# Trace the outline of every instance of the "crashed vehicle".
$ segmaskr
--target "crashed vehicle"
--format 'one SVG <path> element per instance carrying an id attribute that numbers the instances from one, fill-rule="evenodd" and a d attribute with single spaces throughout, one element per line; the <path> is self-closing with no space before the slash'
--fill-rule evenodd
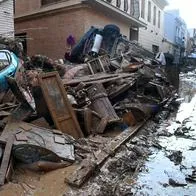
<path id="1" fill-rule="evenodd" d="M 8 89 L 8 86 L 6 78 L 8 76 L 14 76 L 18 67 L 19 63 L 19 59 L 18 58 L 14 53 L 9 51 L 10 50 L 0 50 L 0 92 L 2 92 Z"/>

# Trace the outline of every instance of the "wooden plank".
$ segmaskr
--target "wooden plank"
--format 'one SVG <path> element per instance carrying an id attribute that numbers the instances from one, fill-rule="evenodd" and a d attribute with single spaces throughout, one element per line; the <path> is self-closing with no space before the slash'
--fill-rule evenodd
<path id="1" fill-rule="evenodd" d="M 41 87 L 44 97 L 52 118 L 54 122 L 56 127 L 63 132 L 73 136 L 76 139 L 84 136 L 81 130 L 75 114 L 71 105 L 67 97 L 67 94 L 65 89 L 64 88 L 60 78 L 57 72 L 49 72 L 51 73 L 46 73 L 39 76 L 39 83 Z"/>
<path id="2" fill-rule="evenodd" d="M 5 110 L 7 110 L 15 108 L 19 105 L 17 104 L 12 104 L 14 105 L 7 106 L 0 108 L 0 111 Z"/>
<path id="3" fill-rule="evenodd" d="M 129 88 L 130 88 L 135 84 L 136 80 L 135 77 L 134 79 L 130 79 L 129 83 L 124 84 L 118 87 L 118 89 L 115 89 L 108 95 L 109 99 L 113 99 L 120 95 L 121 94 L 129 90 Z"/>
<path id="4" fill-rule="evenodd" d="M 64 85 L 76 85 L 82 82 L 86 84 L 103 83 L 104 83 L 120 79 L 125 78 L 137 78 L 138 76 L 137 74 L 133 73 L 128 73 L 112 74 L 105 74 L 101 73 L 103 74 L 98 74 L 86 76 L 73 79 L 68 81 L 66 80 L 62 80 Z"/>
<path id="5" fill-rule="evenodd" d="M 4 111 L 0 111 L 0 117 L 6 117 L 10 115 L 11 113 Z"/>
<path id="6" fill-rule="evenodd" d="M 97 159 L 93 161 L 94 158 L 92 157 L 87 160 L 85 159 L 77 169 L 72 174 L 65 177 L 65 182 L 66 182 L 71 185 L 76 187 L 80 187 L 87 181 L 90 176 L 90 174 L 92 175 L 95 170 L 103 165 L 103 164 L 109 157 L 109 156 L 114 154 L 120 146 L 130 139 L 145 123 L 147 121 L 144 121 L 139 124 L 135 126 L 130 128 L 126 131 L 123 132 L 113 139 L 110 143 L 106 145 L 105 149 L 94 153 L 94 157 Z M 87 163 L 88 161 L 88 165 Z"/>
<path id="7" fill-rule="evenodd" d="M 14 135 L 10 135 L 6 144 L 4 152 L 3 157 L 1 164 L 0 171 L 0 186 L 4 185 L 7 173 L 7 171 L 9 164 L 11 153 L 12 148 L 14 140 Z"/>
<path id="8" fill-rule="evenodd" d="M 111 121 L 118 121 L 119 119 L 119 118 L 116 113 L 108 98 L 106 91 L 103 85 L 98 83 L 97 83 L 88 88 L 87 93 L 88 91 L 88 96 L 91 102 L 90 108 L 94 111 L 98 113 L 101 117 L 108 117 L 108 120 Z"/>

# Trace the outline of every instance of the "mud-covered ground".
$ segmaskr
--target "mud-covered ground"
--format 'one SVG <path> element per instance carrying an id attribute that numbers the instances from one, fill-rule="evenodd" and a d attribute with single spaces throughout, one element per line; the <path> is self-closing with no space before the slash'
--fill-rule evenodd
<path id="1" fill-rule="evenodd" d="M 77 189 L 68 191 L 65 195 L 93 195 L 108 196 L 117 195 L 121 196 L 125 195 L 164 196 L 175 196 L 196 195 L 195 190 L 196 192 L 196 72 L 193 71 L 188 73 L 181 73 L 180 76 L 178 107 L 174 105 L 166 109 L 159 114 L 152 120 L 148 122 L 144 128 L 140 131 L 136 137 L 121 147 L 116 155 L 107 161 L 96 176 L 92 178 L 83 188 L 79 190 Z"/>
<path id="2" fill-rule="evenodd" d="M 185 195 L 192 196 L 196 195 L 195 190 L 196 192 L 196 72 L 190 72 L 185 74 L 180 74 L 180 78 L 179 95 L 183 99 L 177 112 L 173 114 L 170 118 L 160 124 L 159 128 L 157 131 L 158 141 L 162 148 L 159 150 L 152 148 L 152 155 L 149 156 L 142 170 L 138 175 L 136 182 L 133 189 L 132 188 L 133 195 L 164 195 L 164 196 L 168 195 L 185 196 Z"/>

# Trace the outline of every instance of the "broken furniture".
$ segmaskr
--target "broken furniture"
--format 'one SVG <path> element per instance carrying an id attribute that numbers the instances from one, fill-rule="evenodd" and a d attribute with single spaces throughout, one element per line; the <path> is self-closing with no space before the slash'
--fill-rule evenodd
<path id="1" fill-rule="evenodd" d="M 97 73 L 104 72 L 104 73 L 109 71 L 110 59 L 108 55 L 104 55 L 97 58 L 94 58 L 94 59 L 87 62 L 87 64 L 91 74 L 93 75 Z"/>
<path id="2" fill-rule="evenodd" d="M 51 73 L 46 73 L 39 76 L 39 83 L 43 93 L 44 98 L 46 102 L 52 118 L 57 129 L 61 130 L 63 132 L 73 136 L 74 138 L 78 138 L 83 137 L 83 134 L 81 130 L 75 114 L 71 105 L 67 97 L 67 94 L 64 87 L 63 86 L 60 78 L 57 72 L 49 72 Z"/>
<path id="3" fill-rule="evenodd" d="M 119 119 L 119 118 L 116 113 L 109 100 L 105 89 L 102 84 L 98 83 L 97 83 L 88 88 L 88 96 L 91 102 L 90 108 L 94 111 L 101 115 L 103 117 L 108 118 L 110 122 L 113 121 L 118 121 Z"/>
<path id="4" fill-rule="evenodd" d="M 77 111 L 77 116 L 78 118 L 83 131 L 85 134 L 85 136 L 87 136 L 91 134 L 94 134 L 103 133 L 108 123 L 109 119 L 108 117 L 103 117 L 99 114 L 92 110 L 88 108 L 83 108 L 85 109 L 75 109 L 76 113 Z"/>
<path id="5" fill-rule="evenodd" d="M 18 85 L 15 79 L 10 77 L 7 77 L 7 81 L 9 85 L 12 92 L 19 103 L 20 103 L 18 107 L 14 110 L 13 115 L 19 120 L 24 120 L 28 118 L 29 116 L 35 112 L 33 108 L 27 100 L 27 97 L 26 99 L 25 95 L 22 90 Z"/>

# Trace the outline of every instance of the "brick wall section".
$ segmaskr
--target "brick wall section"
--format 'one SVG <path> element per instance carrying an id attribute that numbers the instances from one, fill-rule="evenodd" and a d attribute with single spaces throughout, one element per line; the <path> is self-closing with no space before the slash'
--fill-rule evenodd
<path id="1" fill-rule="evenodd" d="M 41 6 L 40 0 L 15 0 L 15 15 L 19 15 L 23 14 L 27 12 L 32 12 L 30 11 L 38 10 Z"/>
<path id="2" fill-rule="evenodd" d="M 25 33 L 20 29 L 28 29 L 24 32 L 27 33 L 27 47 L 28 55 L 41 54 L 45 55 L 54 59 L 63 58 L 66 48 L 66 39 L 71 33 L 78 41 L 84 32 L 84 18 L 82 17 L 84 14 L 84 9 L 76 9 L 78 10 L 67 11 L 59 13 L 41 17 L 21 22 L 16 22 L 15 24 L 17 33 Z"/>
<path id="3" fill-rule="evenodd" d="M 14 26 L 13 5 L 13 0 L 5 0 L 7 1 L 0 2 L 0 35 L 5 36 L 13 36 L 14 34 Z"/>

